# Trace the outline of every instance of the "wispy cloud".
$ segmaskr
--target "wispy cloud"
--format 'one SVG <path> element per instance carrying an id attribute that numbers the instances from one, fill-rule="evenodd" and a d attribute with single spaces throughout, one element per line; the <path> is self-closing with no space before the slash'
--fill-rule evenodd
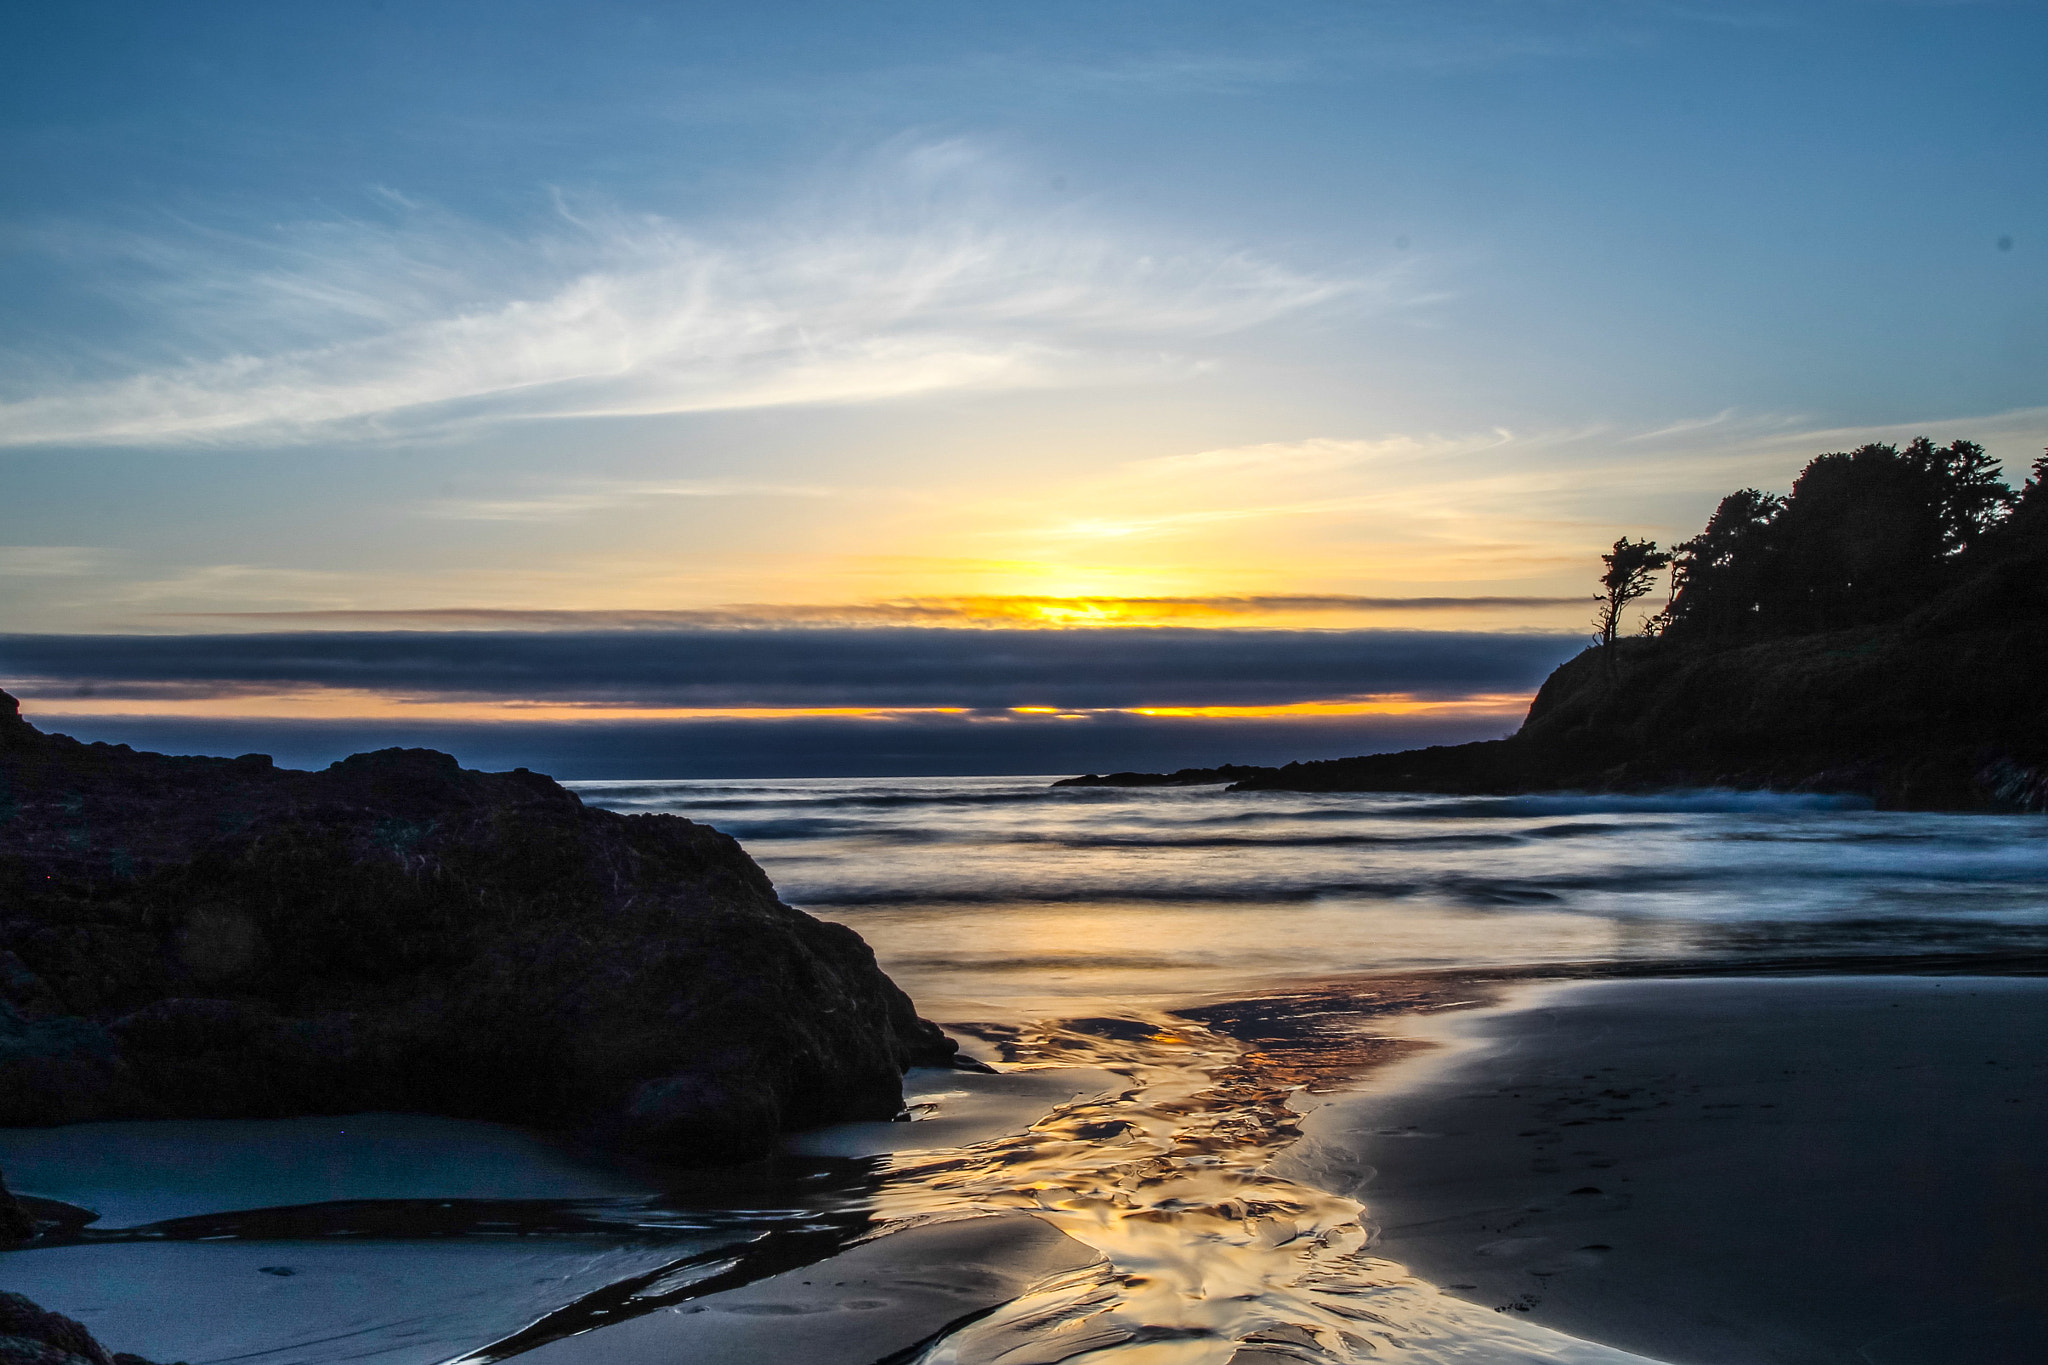
<path id="1" fill-rule="evenodd" d="M 37 577 L 68 577 L 92 573 L 106 567 L 113 557 L 108 551 L 95 546 L 0 545 L 0 576 Z"/>
<path id="2" fill-rule="evenodd" d="M 1312 274 L 1226 246 L 1103 222 L 1079 207 L 1036 204 L 982 148 L 956 140 L 900 150 L 868 173 L 766 221 L 706 228 L 562 202 L 544 233 L 516 239 L 386 196 L 389 221 L 309 224 L 275 241 L 219 238 L 125 244 L 157 274 L 154 348 L 176 356 L 86 381 L 44 377 L 0 406 L 0 444 L 281 443 L 526 419 L 673 413 L 808 403 L 870 401 L 943 390 L 1093 383 L 1119 376 L 1188 374 L 1201 366 L 1200 342 L 1336 303 L 1401 300 L 1413 263 L 1378 273 Z"/>
<path id="3" fill-rule="evenodd" d="M 550 521 L 603 512 L 650 500 L 758 497 L 797 498 L 831 497 L 833 491 L 825 487 L 697 481 L 580 481 L 519 497 L 435 500 L 419 506 L 416 514 L 437 519 L 487 521 Z"/>
<path id="4" fill-rule="evenodd" d="M 1773 486 L 1788 484 L 1806 460 L 1826 451 L 1848 450 L 1870 442 L 1901 442 L 1925 435 L 1944 441 L 1958 438 L 1980 441 L 2008 460 L 2019 454 L 2028 456 L 2048 442 L 2048 405 L 1992 413 L 1921 419 L 1880 425 L 1816 428 L 1806 419 L 1759 417 L 1741 426 L 1741 439 L 1730 444 L 1730 457 L 1753 462 L 1763 460 L 1780 462 Z M 2008 476 L 2024 473 L 2024 462 L 2007 469 Z"/>
<path id="5" fill-rule="evenodd" d="M 1426 460 L 1474 453 L 1513 444 L 1517 437 L 1504 429 L 1453 438 L 1436 435 L 1397 434 L 1369 439 L 1312 438 L 1299 441 L 1254 444 L 1157 457 L 1130 462 L 1123 467 L 1127 475 L 1142 479 L 1173 478 L 1231 472 L 1268 477 L 1275 473 L 1312 474 L 1359 465 L 1369 461 Z"/>
<path id="6" fill-rule="evenodd" d="M 1205 572 L 1230 565 L 1238 582 L 1259 587 L 1258 564 L 1288 562 L 1303 586 L 1364 581 L 1388 594 L 1539 593 L 1557 586 L 1560 565 L 1576 580 L 1597 550 L 1622 532 L 1677 540 L 1695 532 L 1720 496 L 1746 484 L 1783 489 L 1814 455 L 1877 440 L 1901 441 L 1922 434 L 1979 439 L 2019 472 L 2048 436 L 2048 408 L 1998 414 L 1827 430 L 1796 414 L 1724 412 L 1639 429 L 1605 421 L 1535 430 L 1483 429 L 1460 433 L 1399 433 L 1369 438 L 1319 438 L 1235 446 L 1130 461 L 1038 498 L 1011 496 L 987 506 L 985 535 L 1055 560 L 1079 551 L 1099 562 L 1122 552 L 1136 562 L 1180 553 Z M 1325 547 L 1321 565 L 1307 559 L 1317 544 Z"/>

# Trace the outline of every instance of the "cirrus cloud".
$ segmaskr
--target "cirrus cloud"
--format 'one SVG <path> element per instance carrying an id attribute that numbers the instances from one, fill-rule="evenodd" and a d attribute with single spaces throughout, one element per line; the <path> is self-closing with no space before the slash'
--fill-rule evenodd
<path id="1" fill-rule="evenodd" d="M 1073 207 L 1035 205 L 980 148 L 948 141 L 901 151 L 857 181 L 761 222 L 695 227 L 660 217 L 586 209 L 560 198 L 544 230 L 518 239 L 384 192 L 385 221 L 305 224 L 276 238 L 207 234 L 181 242 L 130 239 L 111 245 L 157 279 L 149 291 L 152 360 L 84 377 L 43 377 L 0 404 L 0 445 L 276 444 L 406 434 L 508 420 L 669 414 L 796 404 L 873 401 L 944 390 L 1022 388 L 1189 374 L 1202 369 L 1201 342 L 1337 303 L 1403 300 L 1414 262 L 1376 274 L 1310 274 L 1238 249 L 1113 225 Z"/>

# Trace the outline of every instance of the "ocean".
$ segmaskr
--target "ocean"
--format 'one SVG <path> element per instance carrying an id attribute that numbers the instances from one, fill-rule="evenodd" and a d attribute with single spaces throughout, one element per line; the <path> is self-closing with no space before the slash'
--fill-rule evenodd
<path id="1" fill-rule="evenodd" d="M 531 1355 L 536 1362 L 693 1361 L 691 1319 L 738 1285 L 769 1286 L 876 1236 L 971 1214 L 1034 1215 L 1101 1257 L 889 1357 L 903 1365 L 1078 1360 L 1094 1365 L 1225 1365 L 1232 1360 L 1629 1362 L 1638 1359 L 1451 1296 L 1372 1252 L 1370 1198 L 1346 1170 L 1341 1149 L 1298 1161 L 1302 1114 L 1318 1102 L 1216 1024 L 1219 1002 L 1304 996 L 1342 979 L 1509 968 L 1663 972 L 1953 966 L 1981 955 L 2023 956 L 2048 950 L 2048 817 L 1883 813 L 1842 798 L 1726 792 L 1489 798 L 1052 787 L 1047 777 L 570 783 L 592 806 L 688 816 L 739 838 L 791 905 L 856 928 L 919 1007 L 1009 1074 L 912 1073 L 912 1123 L 857 1125 L 798 1138 L 780 1158 L 744 1173 L 664 1173 L 501 1127 L 395 1115 L 241 1124 L 118 1124 L 0 1132 L 0 1165 L 16 1188 L 99 1214 L 63 1244 L 0 1254 L 0 1284 L 79 1317 L 110 1346 L 163 1360 L 430 1365 Z M 788 1359 L 773 1303 L 724 1319 L 758 1335 L 721 1338 L 717 1361 Z"/>
<path id="2" fill-rule="evenodd" d="M 2048 948 L 2048 844 L 2043 817 L 1880 812 L 1851 797 L 1735 792 L 1487 797 L 1368 794 L 1231 793 L 1220 788 L 1053 787 L 1051 777 L 569 783 L 588 803 L 623 812 L 668 812 L 711 824 L 741 840 L 790 904 L 859 930 L 891 973 L 934 1019 L 1170 1001 L 1204 993 L 1250 991 L 1289 979 L 1355 972 L 1600 961 L 1715 961 L 2032 951 Z"/>

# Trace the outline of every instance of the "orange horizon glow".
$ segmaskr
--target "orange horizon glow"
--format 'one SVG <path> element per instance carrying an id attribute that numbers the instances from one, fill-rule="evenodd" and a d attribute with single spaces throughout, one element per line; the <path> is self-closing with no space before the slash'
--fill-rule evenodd
<path id="1" fill-rule="evenodd" d="M 1483 693 L 1451 698 L 1425 698 L 1402 692 L 1341 699 L 1308 701 L 1266 706 L 1192 706 L 1123 708 L 1126 714 L 1167 718 L 1216 719 L 1307 719 L 1378 715 L 1453 715 L 1518 714 L 1526 711 L 1533 699 L 1534 693 Z"/>
<path id="2" fill-rule="evenodd" d="M 843 719 L 881 722 L 926 717 L 958 717 L 975 724 L 1004 723 L 1026 718 L 1077 720 L 1120 716 L 1193 721 L 1309 721 L 1374 717 L 1453 716 L 1514 718 L 1527 711 L 1533 693 L 1480 693 L 1446 697 L 1423 697 L 1410 693 L 1384 693 L 1266 705 L 1203 705 L 1106 707 L 1015 706 L 993 711 L 961 706 L 688 707 L 522 699 L 460 700 L 342 688 L 305 688 L 207 697 L 149 699 L 21 695 L 25 717 L 312 720 L 589 723 L 631 721 L 772 721 L 806 719 Z"/>

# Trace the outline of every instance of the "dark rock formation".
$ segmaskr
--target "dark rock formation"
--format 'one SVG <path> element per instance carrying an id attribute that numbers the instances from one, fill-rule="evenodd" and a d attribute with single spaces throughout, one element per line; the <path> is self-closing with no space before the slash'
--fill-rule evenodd
<path id="1" fill-rule="evenodd" d="M 26 1240 L 35 1234 L 36 1228 L 34 1220 L 7 1188 L 4 1179 L 0 1177 L 0 1245 Z"/>
<path id="2" fill-rule="evenodd" d="M 127 1353 L 109 1353 L 82 1325 L 73 1319 L 42 1309 L 20 1294 L 0 1291 L 0 1365 L 152 1365 L 145 1358 Z"/>
<path id="3" fill-rule="evenodd" d="M 357 755 L 316 774 L 277 769 L 261 754 L 234 759 L 169 757 L 38 733 L 0 692 L 0 1125 L 144 1117 L 256 1117 L 398 1108 L 564 1129 L 668 1159 L 710 1163 L 758 1155 L 779 1132 L 826 1122 L 894 1117 L 907 1064 L 944 1064 L 956 1049 L 882 973 L 859 935 L 781 905 L 766 877 L 731 838 L 679 817 L 598 812 L 541 774 L 467 772 L 445 753 L 397 749 Z"/>
<path id="4" fill-rule="evenodd" d="M 1464 793 L 1714 786 L 1859 794 L 1889 809 L 2048 811 L 2048 613 L 2013 613 L 2024 598 L 2005 592 L 1992 625 L 1951 598 L 1898 624 L 1724 646 L 1673 639 L 1630 639 L 1607 651 L 1589 650 L 1552 673 L 1519 731 L 1507 740 L 1291 765 L 1241 782 L 1245 790 L 1401 790 Z"/>

